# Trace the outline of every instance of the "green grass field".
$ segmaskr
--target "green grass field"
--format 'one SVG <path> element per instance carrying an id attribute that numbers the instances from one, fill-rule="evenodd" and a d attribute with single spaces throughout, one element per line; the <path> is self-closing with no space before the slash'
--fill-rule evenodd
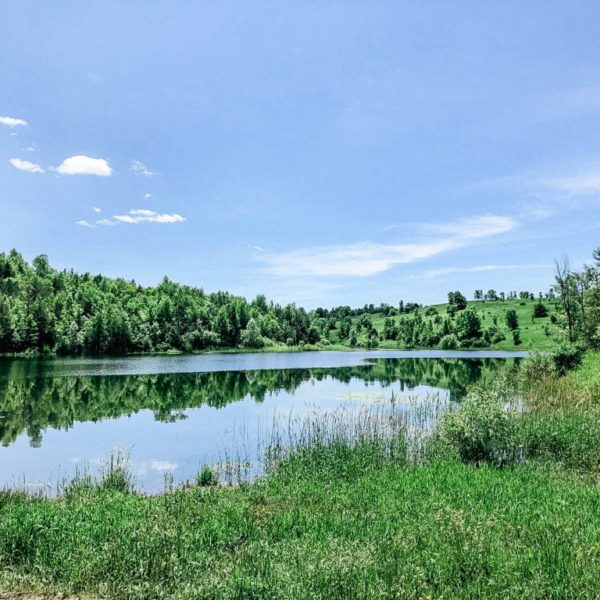
<path id="1" fill-rule="evenodd" d="M 318 456 L 297 456 L 274 476 L 258 484 L 238 489 L 196 488 L 151 498 L 108 490 L 78 499 L 28 501 L 17 495 L 3 495 L 0 501 L 0 589 L 90 594 L 110 598 L 457 598 L 597 598 L 600 593 L 600 487 L 552 474 L 534 465 L 503 469 L 469 466 L 454 462 L 437 462 L 425 467 L 409 467 L 383 462 L 356 450 L 351 457 L 330 450 Z"/>

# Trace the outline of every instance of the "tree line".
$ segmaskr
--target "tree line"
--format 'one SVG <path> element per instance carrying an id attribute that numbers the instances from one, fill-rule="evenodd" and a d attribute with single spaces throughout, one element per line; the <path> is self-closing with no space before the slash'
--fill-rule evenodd
<path id="1" fill-rule="evenodd" d="M 174 283 L 166 277 L 156 287 L 143 287 L 133 281 L 52 269 L 45 255 L 38 256 L 30 264 L 14 250 L 7 254 L 0 253 L 0 353 L 51 352 L 62 354 L 116 354 L 176 350 L 188 352 L 212 348 L 260 347 L 272 343 L 293 345 L 318 343 L 320 334 L 305 310 L 292 304 L 284 306 L 268 302 L 262 294 L 251 301 L 225 292 L 205 293 L 202 289 Z"/>
<path id="2" fill-rule="evenodd" d="M 520 343 L 520 331 L 516 311 L 507 310 L 505 323 L 483 323 L 479 314 L 460 291 L 449 292 L 446 310 L 401 300 L 396 306 L 385 303 L 354 308 L 343 306 L 308 311 L 293 304 L 283 306 L 268 301 L 263 294 L 251 301 L 225 292 L 205 293 L 203 289 L 175 283 L 165 277 L 159 285 L 145 288 L 133 281 L 51 268 L 47 256 L 41 254 L 29 264 L 16 250 L 0 254 L 0 353 L 46 352 L 66 355 L 177 351 L 190 352 L 210 349 L 259 348 L 277 345 L 297 346 L 338 343 L 353 347 L 375 348 L 384 340 L 396 342 L 398 347 L 485 347 L 505 340 L 507 327 L 515 345 Z M 567 300 L 568 322 L 573 333 L 592 326 L 580 324 L 591 318 L 586 302 L 581 304 L 581 282 L 578 274 L 570 273 L 563 288 L 580 295 Z M 480 301 L 497 302 L 518 297 L 523 300 L 536 298 L 531 292 L 503 292 L 477 290 L 473 296 Z M 531 318 L 547 317 L 548 311 L 540 293 Z M 373 325 L 373 316 L 386 316 L 382 330 Z M 542 297 L 555 303 L 554 291 Z"/>

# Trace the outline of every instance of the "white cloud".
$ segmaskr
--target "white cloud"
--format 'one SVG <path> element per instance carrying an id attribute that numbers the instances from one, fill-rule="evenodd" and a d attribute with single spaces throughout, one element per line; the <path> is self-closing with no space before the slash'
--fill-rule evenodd
<path id="1" fill-rule="evenodd" d="M 178 214 L 158 213 L 158 212 L 146 209 L 133 209 L 124 215 L 114 215 L 114 220 L 124 223 L 135 224 L 143 222 L 168 223 L 182 222 L 186 220 L 185 218 Z"/>
<path id="2" fill-rule="evenodd" d="M 167 472 L 172 471 L 178 468 L 178 465 L 179 464 L 164 460 L 155 460 L 150 462 L 150 469 L 157 472 Z"/>
<path id="3" fill-rule="evenodd" d="M 37 151 L 37 148 L 35 146 L 31 145 L 22 149 L 23 151 L 28 152 L 33 152 Z"/>
<path id="4" fill-rule="evenodd" d="M 141 162 L 137 160 L 133 160 L 131 163 L 130 170 L 134 172 L 137 175 L 142 175 L 147 177 L 151 177 L 155 175 L 155 172 L 148 168 Z"/>
<path id="5" fill-rule="evenodd" d="M 144 196 L 145 199 L 148 199 L 152 197 L 152 194 L 150 193 L 145 193 Z"/>
<path id="6" fill-rule="evenodd" d="M 303 276 L 314 277 L 336 276 L 367 277 L 386 271 L 397 265 L 411 263 L 433 257 L 443 253 L 471 245 L 477 241 L 511 231 L 517 226 L 517 222 L 509 217 L 489 215 L 472 217 L 452 224 L 428 226 L 430 234 L 420 241 L 411 243 L 389 244 L 376 243 L 368 241 L 351 244 L 300 249 L 275 255 L 267 255 L 264 259 L 267 264 L 266 271 L 278 275 L 299 277 Z"/>
<path id="7" fill-rule="evenodd" d="M 100 158 L 94 158 L 83 155 L 76 155 L 66 159 L 54 170 L 59 173 L 65 175 L 93 175 L 106 177 L 112 175 L 112 170 L 107 160 Z"/>
<path id="8" fill-rule="evenodd" d="M 108 219 L 100 219 L 102 220 L 97 220 L 96 223 L 97 225 L 106 226 L 112 226 L 118 224 Z"/>
<path id="9" fill-rule="evenodd" d="M 92 211 L 96 213 L 100 213 L 101 212 L 101 208 L 97 207 L 92 207 Z"/>
<path id="10" fill-rule="evenodd" d="M 262 246 L 258 245 L 249 245 L 249 248 L 254 251 L 257 252 L 263 253 L 265 250 Z"/>
<path id="11" fill-rule="evenodd" d="M 86 220 L 80 220 L 76 222 L 77 225 L 85 227 L 93 227 L 93 225 Z"/>
<path id="12" fill-rule="evenodd" d="M 27 121 L 22 119 L 5 116 L 0 116 L 0 123 L 9 127 L 24 126 L 28 125 Z"/>
<path id="13" fill-rule="evenodd" d="M 452 267 L 429 270 L 424 273 L 425 277 L 431 279 L 453 274 L 465 273 L 488 272 L 508 270 L 509 271 L 516 270 L 543 269 L 552 268 L 552 265 L 544 264 L 519 264 L 497 265 L 482 265 L 470 267 Z"/>
<path id="14" fill-rule="evenodd" d="M 38 164 L 29 161 L 16 158 L 9 159 L 10 164 L 19 170 L 26 171 L 32 173 L 45 173 L 44 169 Z"/>

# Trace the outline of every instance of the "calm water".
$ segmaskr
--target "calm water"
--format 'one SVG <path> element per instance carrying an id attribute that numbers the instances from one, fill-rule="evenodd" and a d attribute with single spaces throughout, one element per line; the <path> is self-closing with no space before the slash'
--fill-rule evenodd
<path id="1" fill-rule="evenodd" d="M 319 410 L 387 401 L 394 394 L 400 403 L 410 398 L 437 394 L 443 402 L 460 401 L 469 386 L 491 377 L 500 369 L 515 369 L 522 354 L 496 352 L 374 351 L 370 352 L 327 352 L 102 358 L 0 360 L 0 485 L 54 486 L 61 478 L 70 476 L 82 465 L 92 471 L 118 446 L 129 451 L 137 483 L 147 491 L 157 491 L 163 487 L 165 473 L 171 473 L 176 481 L 194 476 L 201 465 L 238 453 L 253 459 L 259 440 L 267 436 L 274 417 L 299 416 Z"/>

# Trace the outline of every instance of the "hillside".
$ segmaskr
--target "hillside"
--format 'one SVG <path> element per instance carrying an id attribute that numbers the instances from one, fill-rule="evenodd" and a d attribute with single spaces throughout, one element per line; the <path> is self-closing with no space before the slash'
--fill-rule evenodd
<path id="1" fill-rule="evenodd" d="M 533 308 L 538 300 L 527 300 L 518 299 L 501 301 L 469 301 L 466 309 L 472 309 L 480 317 L 482 329 L 494 327 L 503 335 L 505 339 L 490 343 L 486 348 L 500 350 L 542 350 L 551 348 L 560 337 L 560 328 L 556 321 L 559 317 L 559 309 L 550 301 L 544 301 L 544 306 L 549 310 L 546 317 L 533 318 Z M 421 317 L 425 325 L 435 328 L 437 320 L 448 318 L 453 322 L 457 318 L 448 317 L 449 304 L 437 304 L 419 308 L 415 313 L 387 316 L 381 312 L 368 316 L 380 338 L 379 348 L 390 348 L 408 347 L 400 341 L 385 339 L 384 330 L 386 319 L 390 319 L 400 328 L 407 318 L 412 319 L 416 313 Z M 506 312 L 513 309 L 517 315 L 521 344 L 515 346 L 512 333 L 506 322 Z M 348 340 L 339 340 L 339 328 L 329 336 L 332 341 L 349 345 Z M 359 329 L 364 315 L 351 317 L 353 328 Z"/>

